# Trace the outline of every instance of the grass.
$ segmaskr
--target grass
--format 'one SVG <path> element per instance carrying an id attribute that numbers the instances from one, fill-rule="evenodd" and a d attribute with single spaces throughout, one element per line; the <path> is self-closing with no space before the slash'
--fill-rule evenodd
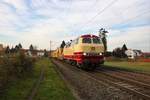
<path id="1" fill-rule="evenodd" d="M 25 100 L 27 96 L 29 93 L 30 90 L 31 92 L 31 88 L 38 78 L 40 74 L 40 69 L 35 63 L 34 68 L 34 70 L 32 74 L 28 76 L 28 74 L 26 77 L 19 79 L 15 79 L 8 84 L 8 88 L 5 90 L 5 94 L 2 96 L 1 100 Z"/>
<path id="2" fill-rule="evenodd" d="M 16 79 L 12 82 L 9 83 L 9 86 L 5 92 L 7 93 L 1 97 L 0 100 L 24 100 L 28 99 L 26 98 L 31 90 L 31 89 L 39 77 L 40 75 L 40 71 L 41 67 L 44 67 L 45 74 L 44 75 L 44 79 L 41 83 L 36 95 L 34 99 L 33 97 L 33 100 L 75 100 L 75 99 L 70 91 L 67 87 L 64 82 L 55 71 L 52 64 L 49 59 L 44 59 L 38 60 L 34 66 L 34 72 L 31 76 L 21 79 Z"/>
<path id="3" fill-rule="evenodd" d="M 25 100 L 25 99 L 28 94 L 28 93 L 33 85 L 35 79 L 29 78 L 27 79 L 21 80 L 14 82 L 11 83 L 10 86 L 6 91 L 7 93 L 6 92 L 5 97 L 4 97 L 0 100 Z"/>
<path id="4" fill-rule="evenodd" d="M 38 90 L 38 94 L 35 96 L 34 100 L 75 100 L 75 99 L 70 91 L 67 87 L 63 80 L 59 77 L 61 76 L 58 76 L 58 74 L 54 69 L 54 65 L 47 59 L 45 60 L 43 60 L 40 64 L 40 66 L 44 67 L 45 71 L 44 79 L 41 84 L 39 89 Z"/>
<path id="5" fill-rule="evenodd" d="M 109 62 L 105 62 L 106 67 L 111 67 L 115 68 L 113 67 L 125 70 L 134 71 L 139 72 L 146 73 L 150 74 L 150 63 L 146 62 L 130 62 L 124 61 L 120 62 L 110 61 Z"/>

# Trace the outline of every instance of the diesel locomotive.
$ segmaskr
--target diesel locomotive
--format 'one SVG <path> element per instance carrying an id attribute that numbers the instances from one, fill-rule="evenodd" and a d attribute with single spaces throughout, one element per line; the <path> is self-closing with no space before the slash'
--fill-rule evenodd
<path id="1" fill-rule="evenodd" d="M 85 34 L 87 35 L 82 35 L 75 39 L 70 42 L 66 43 L 64 47 L 65 48 L 59 48 L 55 50 L 51 53 L 51 56 L 65 61 L 77 66 L 80 68 L 87 69 L 93 69 L 100 66 L 100 65 L 104 63 L 104 46 L 100 37 L 96 36 L 97 35 Z"/>

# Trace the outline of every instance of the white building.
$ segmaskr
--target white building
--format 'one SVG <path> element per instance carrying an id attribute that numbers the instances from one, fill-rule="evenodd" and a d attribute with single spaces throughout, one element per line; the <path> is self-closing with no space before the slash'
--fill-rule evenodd
<path id="1" fill-rule="evenodd" d="M 130 59 L 136 59 L 134 58 L 138 57 L 142 55 L 142 52 L 139 50 L 135 50 L 129 49 L 125 51 L 125 53 L 128 57 Z"/>
<path id="2" fill-rule="evenodd" d="M 38 51 L 37 54 L 37 56 L 41 56 L 39 57 L 44 56 L 44 51 Z"/>
<path id="3" fill-rule="evenodd" d="M 36 50 L 32 51 L 28 50 L 27 55 L 33 57 L 33 56 L 36 57 L 40 57 L 44 56 L 44 51 L 42 50 Z"/>

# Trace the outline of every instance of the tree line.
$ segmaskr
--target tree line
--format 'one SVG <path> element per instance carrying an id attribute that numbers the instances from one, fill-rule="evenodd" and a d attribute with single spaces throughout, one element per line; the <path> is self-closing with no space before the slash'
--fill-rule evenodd
<path id="1" fill-rule="evenodd" d="M 21 43 L 20 43 L 14 47 L 10 48 L 9 46 L 6 47 L 5 52 L 7 54 L 12 53 L 16 53 L 22 49 L 23 49 Z M 35 49 L 32 44 L 29 46 L 29 50 L 31 51 L 35 50 Z"/>

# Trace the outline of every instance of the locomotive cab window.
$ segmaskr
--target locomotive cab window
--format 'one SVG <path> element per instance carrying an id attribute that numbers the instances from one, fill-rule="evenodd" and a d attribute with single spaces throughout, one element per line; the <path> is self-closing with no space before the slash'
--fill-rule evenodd
<path id="1" fill-rule="evenodd" d="M 83 38 L 82 41 L 82 43 L 91 43 L 91 38 Z"/>
<path id="2" fill-rule="evenodd" d="M 101 42 L 100 38 L 96 38 L 98 37 L 94 38 L 93 39 L 93 43 L 98 44 L 102 43 Z"/>

